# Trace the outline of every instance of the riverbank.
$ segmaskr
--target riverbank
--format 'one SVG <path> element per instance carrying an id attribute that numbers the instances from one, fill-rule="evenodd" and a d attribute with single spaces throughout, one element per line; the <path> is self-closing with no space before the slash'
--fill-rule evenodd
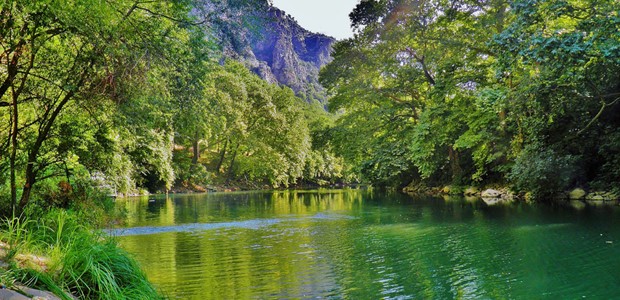
<path id="1" fill-rule="evenodd" d="M 356 188 L 366 186 L 358 183 L 334 183 L 326 182 L 321 184 L 313 182 L 303 182 L 288 186 L 278 187 L 274 187 L 269 185 L 245 181 L 237 181 L 229 183 L 215 181 L 213 184 L 203 185 L 185 182 L 176 185 L 168 192 L 175 194 L 194 193 L 217 192 L 253 191 L 260 190 L 289 190 L 287 189 L 303 190 L 325 188 L 330 189 L 349 188 Z"/>
<path id="2" fill-rule="evenodd" d="M 53 210 L 36 218 L 5 219 L 0 230 L 0 268 L 3 272 L 0 276 L 0 283 L 3 287 L 0 299 L 46 299 L 44 295 L 49 299 L 159 299 L 163 298 L 148 280 L 138 264 L 130 255 L 119 247 L 114 239 L 87 225 L 81 214 L 62 210 Z"/>
<path id="3" fill-rule="evenodd" d="M 518 201 L 524 201 L 529 202 L 539 200 L 534 198 L 531 193 L 525 192 L 513 192 L 510 188 L 503 186 L 486 186 L 488 187 L 462 186 L 428 187 L 420 184 L 411 184 L 401 190 L 405 193 L 414 195 L 419 194 L 423 194 L 435 196 L 453 196 L 476 197 L 486 199 L 491 203 Z M 595 190 L 587 191 L 581 188 L 576 188 L 570 191 L 566 191 L 558 192 L 546 198 L 546 202 L 580 202 L 595 205 L 603 204 L 616 205 L 620 205 L 620 195 L 610 191 L 597 191 Z"/>

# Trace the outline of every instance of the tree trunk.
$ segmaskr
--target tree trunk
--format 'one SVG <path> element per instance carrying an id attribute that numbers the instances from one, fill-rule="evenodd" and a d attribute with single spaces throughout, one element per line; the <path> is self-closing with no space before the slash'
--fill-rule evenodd
<path id="1" fill-rule="evenodd" d="M 15 90 L 14 81 L 18 72 L 18 63 L 23 50 L 22 47 L 27 43 L 23 38 L 18 44 L 11 60 L 7 68 L 7 77 L 0 87 L 0 99 L 11 87 L 12 91 L 12 104 L 12 119 L 11 117 L 12 126 L 10 130 L 11 138 L 11 151 L 9 159 L 10 161 L 10 177 L 11 199 L 11 209 L 14 217 L 16 213 L 17 199 L 16 170 L 16 164 L 17 144 L 18 146 L 17 138 L 19 127 L 18 101 L 19 95 L 23 89 L 24 85 L 29 73 L 33 66 L 33 61 L 31 60 L 20 85 L 17 91 Z M 22 31 L 23 33 L 26 29 L 26 25 L 23 26 Z"/>
<path id="2" fill-rule="evenodd" d="M 228 139 L 227 139 L 220 153 L 220 158 L 216 167 L 216 174 L 220 174 L 220 172 L 225 156 L 227 149 L 228 143 Z"/>
<path id="3" fill-rule="evenodd" d="M 20 199 L 18 208 L 21 213 L 29 202 L 32 188 L 35 183 L 38 170 L 35 169 L 35 165 L 41 148 L 43 144 L 48 138 L 51 130 L 57 118 L 65 106 L 74 95 L 78 88 L 82 87 L 89 72 L 88 71 L 92 65 L 92 60 L 91 63 L 84 69 L 80 75 L 80 78 L 76 85 L 76 89 L 67 92 L 62 99 L 54 109 L 50 108 L 44 115 L 45 117 L 51 111 L 47 120 L 41 120 L 42 127 L 39 129 L 39 133 L 35 142 L 29 152 L 25 177 L 26 181 L 23 187 L 23 192 Z"/>
<path id="4" fill-rule="evenodd" d="M 237 145 L 233 153 L 232 159 L 229 167 L 227 176 L 226 181 L 227 184 L 231 179 L 234 170 L 234 166 L 238 150 L 239 146 L 240 145 Z"/>
<path id="5" fill-rule="evenodd" d="M 459 180 L 462 175 L 462 169 L 460 165 L 459 156 L 458 151 L 452 148 L 454 147 L 450 146 L 448 149 L 449 155 L 449 160 L 451 168 L 453 181 L 457 180 L 458 178 Z"/>
<path id="6" fill-rule="evenodd" d="M 13 100 L 12 107 L 13 105 L 12 117 L 11 140 L 10 166 L 10 177 L 11 199 L 11 206 L 12 214 L 14 217 L 16 212 L 17 198 L 17 192 L 15 163 L 16 159 L 17 147 L 18 121 L 19 121 L 18 114 L 17 95 L 13 94 Z"/>
<path id="7" fill-rule="evenodd" d="M 192 164 L 195 165 L 198 163 L 198 160 L 200 156 L 199 141 L 199 135 L 197 130 L 196 129 L 193 144 L 193 153 Z"/>

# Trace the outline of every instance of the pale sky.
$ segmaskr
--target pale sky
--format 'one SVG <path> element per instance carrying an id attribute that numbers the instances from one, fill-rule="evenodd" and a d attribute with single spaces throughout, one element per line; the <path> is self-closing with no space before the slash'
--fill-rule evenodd
<path id="1" fill-rule="evenodd" d="M 349 14 L 360 0 L 273 0 L 273 5 L 278 8 L 293 16 L 298 23 L 307 30 L 318 33 L 322 33 L 337 39 L 344 39 L 352 36 L 352 32 L 350 28 Z"/>

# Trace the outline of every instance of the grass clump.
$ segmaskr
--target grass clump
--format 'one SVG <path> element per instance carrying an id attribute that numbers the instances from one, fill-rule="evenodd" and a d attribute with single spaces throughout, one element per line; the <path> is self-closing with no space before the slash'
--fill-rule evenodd
<path id="1" fill-rule="evenodd" d="M 134 259 L 125 251 L 118 247 L 116 240 L 80 222 L 78 214 L 60 209 L 53 209 L 35 222 L 25 219 L 11 219 L 4 222 L 0 238 L 10 250 L 6 251 L 4 260 L 9 264 L 8 271 L 13 275 L 6 280 L 17 280 L 31 286 L 48 290 L 65 299 L 70 299 L 70 295 L 83 299 L 158 299 L 162 298 L 148 280 Z M 37 254 L 47 256 L 44 265 L 38 267 L 22 263 L 18 257 L 27 253 L 33 257 Z"/>

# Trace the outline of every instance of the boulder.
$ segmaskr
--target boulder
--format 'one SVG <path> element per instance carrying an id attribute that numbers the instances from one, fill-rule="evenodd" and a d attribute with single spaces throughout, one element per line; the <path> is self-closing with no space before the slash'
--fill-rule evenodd
<path id="1" fill-rule="evenodd" d="M 466 189 L 463 194 L 466 196 L 475 196 L 479 194 L 480 192 L 478 188 L 476 187 L 470 187 Z"/>
<path id="2" fill-rule="evenodd" d="M 620 200 L 620 195 L 617 194 L 613 192 L 609 192 L 605 194 L 606 199 L 608 199 L 610 201 Z"/>
<path id="3" fill-rule="evenodd" d="M 27 300 L 31 299 L 27 297 L 23 295 L 22 295 L 17 292 L 7 289 L 0 289 L 0 299 L 9 300 Z"/>
<path id="4" fill-rule="evenodd" d="M 576 188 L 569 193 L 569 199 L 572 200 L 577 200 L 584 199 L 587 193 L 582 189 L 580 188 Z"/>
<path id="5" fill-rule="evenodd" d="M 481 193 L 481 197 L 484 198 L 501 198 L 502 193 L 500 191 L 492 189 L 487 189 Z"/>
<path id="6" fill-rule="evenodd" d="M 444 186 L 442 190 L 442 193 L 445 194 L 450 194 L 451 192 L 451 187 L 449 186 Z"/>
<path id="7" fill-rule="evenodd" d="M 47 291 L 44 291 L 38 290 L 23 286 L 18 286 L 19 290 L 21 290 L 24 294 L 28 295 L 33 299 L 38 299 L 57 300 L 61 300 L 60 298 L 53 294 Z"/>
<path id="8" fill-rule="evenodd" d="M 601 195 L 588 195 L 588 196 L 587 200 L 594 201 L 603 201 L 605 200 L 603 196 Z"/>
<path id="9" fill-rule="evenodd" d="M 589 194 L 585 196 L 585 199 L 591 201 L 613 201 L 617 199 L 618 198 L 615 194 L 607 192 L 602 192 L 598 191 L 600 192 L 594 192 Z"/>

